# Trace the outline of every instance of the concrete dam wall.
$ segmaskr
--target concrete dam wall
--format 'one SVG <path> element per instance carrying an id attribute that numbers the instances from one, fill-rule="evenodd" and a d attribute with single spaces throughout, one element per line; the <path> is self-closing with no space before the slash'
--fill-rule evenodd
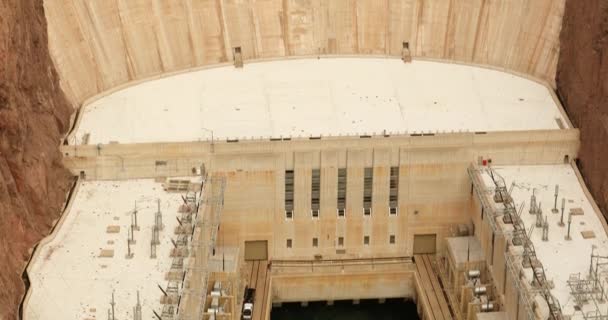
<path id="1" fill-rule="evenodd" d="M 548 83 L 553 87 L 559 53 L 559 39 L 565 0 L 507 1 L 472 0 L 331 0 L 207 0 L 201 1 L 117 0 L 105 1 L 55 0 L 45 2 L 49 36 L 49 48 L 60 75 L 62 88 L 75 106 L 97 94 L 127 83 L 169 73 L 220 63 L 232 63 L 234 48 L 241 48 L 243 60 L 325 55 L 374 55 L 399 57 L 406 42 L 413 56 L 485 65 L 524 74 Z"/>

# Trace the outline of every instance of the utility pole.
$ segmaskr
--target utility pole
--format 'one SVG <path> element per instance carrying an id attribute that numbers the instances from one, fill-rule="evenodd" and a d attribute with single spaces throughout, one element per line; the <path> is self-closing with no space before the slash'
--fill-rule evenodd
<path id="1" fill-rule="evenodd" d="M 559 185 L 557 185 L 555 186 L 554 201 L 554 208 L 552 209 L 552 213 L 556 214 L 557 213 L 560 211 L 557 209 L 557 201 L 559 190 Z"/>
<path id="2" fill-rule="evenodd" d="M 536 210 L 537 206 L 535 192 L 536 189 L 533 189 L 533 192 L 531 198 L 530 205 L 529 214 L 536 214 Z"/>
<path id="3" fill-rule="evenodd" d="M 155 223 L 157 227 L 158 230 L 163 230 L 164 228 L 162 221 L 162 215 L 160 207 L 160 199 L 157 199 L 157 212 L 155 216 Z"/>
<path id="4" fill-rule="evenodd" d="M 110 305 L 111 305 L 111 316 L 110 320 L 115 320 L 115 304 L 114 295 L 114 291 L 112 291 L 112 297 Z"/>
<path id="5" fill-rule="evenodd" d="M 567 237 L 566 235 L 565 240 L 569 240 L 568 241 L 572 240 L 570 234 L 570 230 L 572 219 L 572 215 L 570 212 L 568 218 Z"/>
<path id="6" fill-rule="evenodd" d="M 130 238 L 129 240 L 129 236 L 128 234 L 127 245 L 128 251 L 126 257 L 126 259 L 130 259 L 133 258 L 133 253 L 131 251 L 131 246 L 130 248 L 131 242 Z M 132 229 L 127 229 L 129 233 L 129 231 Z"/>
<path id="7" fill-rule="evenodd" d="M 563 219 L 564 215 L 565 205 L 565 198 L 562 198 L 561 212 L 560 223 L 559 221 L 558 226 L 563 227 L 565 226 Z"/>
<path id="8" fill-rule="evenodd" d="M 538 208 L 537 206 L 536 217 L 536 224 L 535 224 L 537 228 L 541 228 L 543 224 L 543 220 L 542 209 L 541 207 L 542 203 L 539 203 Z"/>
<path id="9" fill-rule="evenodd" d="M 134 222 L 135 230 L 140 230 L 137 219 L 137 214 L 138 212 L 137 207 L 137 203 L 135 200 L 135 205 L 133 213 L 134 218 Z"/>
<path id="10" fill-rule="evenodd" d="M 135 307 L 134 308 L 134 320 L 142 320 L 142 313 L 140 301 L 139 291 L 137 291 L 137 303 Z"/>
<path id="11" fill-rule="evenodd" d="M 542 233 L 542 240 L 544 241 L 548 241 L 548 235 L 549 229 L 548 216 L 546 216 L 543 224 Z"/>

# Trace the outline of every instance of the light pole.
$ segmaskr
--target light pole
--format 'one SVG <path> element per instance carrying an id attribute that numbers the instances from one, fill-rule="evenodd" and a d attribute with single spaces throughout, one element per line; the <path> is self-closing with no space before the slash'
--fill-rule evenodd
<path id="1" fill-rule="evenodd" d="M 211 133 L 211 150 L 213 154 L 214 151 L 214 131 L 210 129 L 203 127 L 201 127 L 201 129 L 207 131 Z"/>
<path id="2" fill-rule="evenodd" d="M 121 172 L 124 172 L 124 157 L 120 156 L 121 155 L 117 155 L 115 156 L 121 160 Z"/>

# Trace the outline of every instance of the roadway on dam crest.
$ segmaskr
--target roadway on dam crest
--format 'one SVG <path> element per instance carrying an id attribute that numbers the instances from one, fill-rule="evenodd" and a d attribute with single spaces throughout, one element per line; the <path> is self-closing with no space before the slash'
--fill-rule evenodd
<path id="1" fill-rule="evenodd" d="M 84 107 L 74 133 L 68 142 L 72 144 L 144 143 L 284 137 L 352 136 L 391 133 L 482 131 L 513 131 L 569 128 L 569 123 L 552 91 L 542 84 L 504 72 L 473 66 L 416 60 L 407 64 L 398 59 L 358 58 L 323 58 L 249 63 L 242 70 L 231 67 L 211 68 L 144 82 L 110 94 Z"/>

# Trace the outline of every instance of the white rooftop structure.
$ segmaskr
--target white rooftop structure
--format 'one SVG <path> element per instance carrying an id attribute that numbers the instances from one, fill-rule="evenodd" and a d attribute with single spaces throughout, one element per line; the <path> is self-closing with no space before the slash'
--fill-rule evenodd
<path id="1" fill-rule="evenodd" d="M 573 315 L 573 319 L 583 319 L 581 312 L 575 312 L 575 302 L 567 282 L 572 274 L 580 273 L 582 278 L 586 278 L 589 272 L 591 252 L 608 257 L 608 238 L 604 223 L 587 196 L 573 168 L 567 164 L 562 165 L 514 166 L 493 167 L 506 180 L 508 190 L 513 182 L 515 185 L 511 194 L 518 208 L 524 200 L 526 204 L 521 217 L 528 232 L 536 223 L 536 216 L 528 213 L 530 206 L 530 198 L 534 189 L 537 202 L 542 204 L 542 212 L 548 218 L 549 228 L 548 241 L 542 241 L 542 228 L 534 228 L 531 238 L 538 258 L 543 264 L 548 280 L 553 281 L 554 287 L 550 292 L 559 300 L 564 315 Z M 578 208 L 582 209 L 583 215 L 573 215 L 570 234 L 572 240 L 566 240 L 568 214 L 573 207 L 578 212 Z M 565 227 L 557 226 L 561 218 L 561 201 L 563 196 L 566 200 L 564 219 Z M 557 208 L 560 212 L 553 214 L 555 188 L 555 184 L 559 185 Z M 493 188 L 494 185 L 488 173 L 482 176 L 487 187 Z M 586 312 L 595 310 L 593 303 L 589 302 L 582 310 Z M 600 307 L 603 313 L 608 309 L 608 305 L 605 300 Z M 594 237 L 585 239 L 583 233 L 593 232 Z M 604 265 L 604 270 L 598 271 L 608 273 L 608 268 Z M 529 275 L 531 281 L 532 273 L 531 268 Z"/>
<path id="2" fill-rule="evenodd" d="M 117 142 L 124 143 L 168 142 L 210 140 L 213 132 L 215 139 L 229 139 L 326 136 L 416 132 L 489 131 L 556 129 L 569 126 L 550 90 L 537 82 L 507 73 L 473 66 L 416 60 L 408 65 L 397 59 L 361 58 L 311 58 L 279 61 L 249 63 L 241 70 L 232 66 L 207 69 L 144 82 L 110 94 L 84 107 L 82 117 L 69 144 L 80 143 L 84 135 L 89 134 L 88 144 Z"/>
<path id="3" fill-rule="evenodd" d="M 70 208 L 48 243 L 41 244 L 37 256 L 32 259 L 29 272 L 31 282 L 29 302 L 25 304 L 24 314 L 27 319 L 106 319 L 113 290 L 115 294 L 115 319 L 133 319 L 133 308 L 137 302 L 137 290 L 140 294 L 143 319 L 154 319 L 153 308 L 160 314 L 160 298 L 162 293 L 157 286 L 166 287 L 165 273 L 170 270 L 172 261 L 170 254 L 173 231 L 177 224 L 178 209 L 183 202 L 180 193 L 166 193 L 161 184 L 150 180 L 128 180 L 124 181 L 90 181 L 82 182 Z M 151 259 L 150 242 L 159 198 L 164 230 L 160 232 L 160 243 L 157 247 L 157 259 Z M 127 260 L 127 233 L 131 223 L 131 214 L 137 200 L 139 231 L 134 232 L 136 243 L 131 245 L 132 258 Z M 113 257 L 99 257 L 103 249 L 113 250 Z M 107 233 L 107 226 L 120 226 L 119 233 Z"/>
<path id="4" fill-rule="evenodd" d="M 452 254 L 454 259 L 454 263 L 457 265 L 471 261 L 479 261 L 483 260 L 483 253 L 482 249 L 481 244 L 478 238 L 473 236 L 461 236 L 459 237 L 450 237 L 446 238 L 446 245 L 449 249 Z"/>

